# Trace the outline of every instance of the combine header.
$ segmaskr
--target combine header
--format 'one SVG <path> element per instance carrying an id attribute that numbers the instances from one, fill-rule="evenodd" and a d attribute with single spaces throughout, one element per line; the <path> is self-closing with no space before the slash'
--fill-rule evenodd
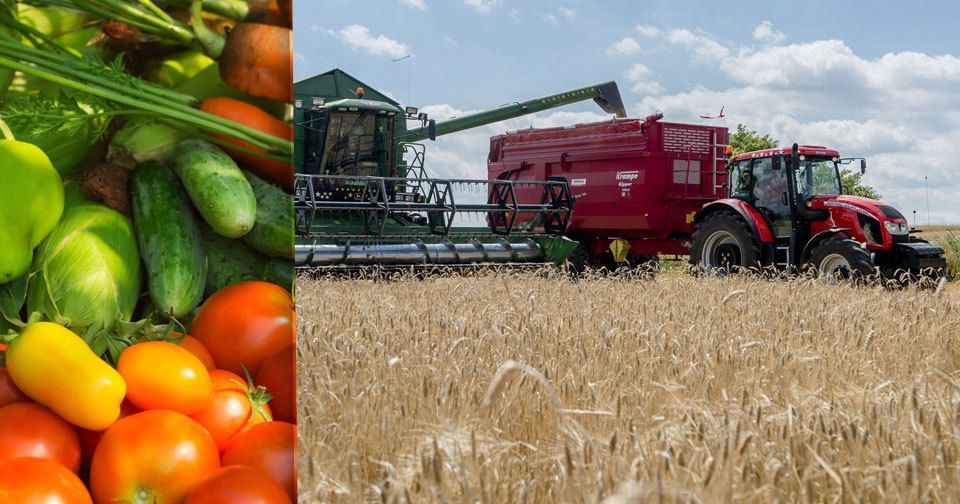
<path id="1" fill-rule="evenodd" d="M 617 86 L 612 81 L 437 122 L 410 106 L 402 111 L 391 102 L 365 99 L 365 89 L 345 89 L 341 81 L 353 79 L 337 70 L 321 75 L 330 77 L 308 101 L 297 100 L 295 200 L 296 220 L 296 264 L 300 267 L 362 266 L 375 265 L 390 266 L 561 263 L 577 245 L 563 236 L 572 213 L 573 203 L 567 183 L 561 178 L 538 181 L 442 179 L 428 177 L 425 170 L 426 148 L 420 141 L 592 98 L 607 112 L 625 116 Z M 407 130 L 407 119 L 419 121 L 420 127 Z M 475 226 L 463 225 L 473 219 Z"/>

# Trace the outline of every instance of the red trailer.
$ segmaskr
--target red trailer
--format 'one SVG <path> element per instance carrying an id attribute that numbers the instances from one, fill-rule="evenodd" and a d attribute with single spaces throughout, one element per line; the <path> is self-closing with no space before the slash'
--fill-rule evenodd
<path id="1" fill-rule="evenodd" d="M 520 130 L 491 138 L 488 166 L 489 179 L 531 180 L 565 179 L 575 200 L 575 208 L 566 234 L 584 245 L 570 260 L 575 268 L 585 259 L 593 266 L 611 266 L 617 262 L 638 263 L 653 259 L 656 254 L 687 254 L 697 214 L 706 203 L 726 197 L 725 151 L 728 141 L 728 129 L 720 127 L 663 122 L 661 112 L 643 119 L 623 119 L 565 127 Z"/>

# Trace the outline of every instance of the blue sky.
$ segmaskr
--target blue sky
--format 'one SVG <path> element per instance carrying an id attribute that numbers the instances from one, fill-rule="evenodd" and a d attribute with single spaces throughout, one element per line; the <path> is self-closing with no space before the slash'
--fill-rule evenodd
<path id="1" fill-rule="evenodd" d="M 914 208 L 925 214 L 924 176 L 929 177 L 932 222 L 960 222 L 960 81 L 960 35 L 955 30 L 960 4 L 944 2 L 733 2 L 448 0 L 299 0 L 295 2 L 294 71 L 297 81 L 337 66 L 406 104 L 407 96 L 438 119 L 606 80 L 617 80 L 630 116 L 642 116 L 659 109 L 672 121 L 702 122 L 699 114 L 714 114 L 725 105 L 728 128 L 742 122 L 785 143 L 827 143 L 847 155 L 866 155 L 869 164 L 867 180 L 908 215 Z M 509 129 L 602 120 L 605 116 L 590 102 L 445 137 L 429 147 L 430 170 L 437 176 L 485 177 L 486 138 Z M 411 53 L 410 61 L 390 60 Z M 412 72 L 412 86 L 408 90 L 408 67 Z"/>

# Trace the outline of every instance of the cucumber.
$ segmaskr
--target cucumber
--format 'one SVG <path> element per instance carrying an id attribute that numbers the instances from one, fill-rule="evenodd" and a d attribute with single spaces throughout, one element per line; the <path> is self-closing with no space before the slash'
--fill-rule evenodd
<path id="1" fill-rule="evenodd" d="M 226 238 L 216 233 L 208 226 L 202 226 L 202 232 L 207 258 L 208 267 L 205 285 L 205 295 L 209 296 L 227 286 L 237 282 L 249 280 L 259 280 L 268 259 L 250 247 L 240 240 Z"/>
<path id="2" fill-rule="evenodd" d="M 132 203 L 135 229 L 141 253 L 148 275 L 148 285 L 150 296 L 157 310 L 169 317 L 181 318 L 197 306 L 202 299 L 207 267 L 201 235 L 186 194 L 175 174 L 165 165 L 156 161 L 147 161 L 136 166 L 131 178 Z"/>
<path id="3" fill-rule="evenodd" d="M 261 276 L 263 280 L 270 282 L 285 288 L 292 294 L 294 293 L 294 265 L 292 260 L 272 258 L 266 263 Z"/>
<path id="4" fill-rule="evenodd" d="M 288 259 L 293 259 L 294 249 L 293 237 L 294 219 L 293 196 L 286 193 L 278 187 L 261 179 L 249 172 L 244 172 L 254 192 L 257 204 L 256 220 L 252 230 L 243 237 L 243 241 L 258 251 L 272 257 Z"/>
<path id="5" fill-rule="evenodd" d="M 199 139 L 188 139 L 179 143 L 171 159 L 172 166 L 182 182 L 191 200 L 203 218 L 213 229 L 216 233 L 229 238 L 238 238 L 248 233 L 254 226 L 257 208 L 256 201 L 252 188 L 235 162 L 223 151 L 209 142 Z"/>

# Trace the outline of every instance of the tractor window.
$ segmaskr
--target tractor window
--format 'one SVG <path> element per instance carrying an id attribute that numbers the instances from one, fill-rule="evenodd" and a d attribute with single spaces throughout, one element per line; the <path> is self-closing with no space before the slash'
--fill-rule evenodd
<path id="1" fill-rule="evenodd" d="M 798 185 L 802 195 L 806 199 L 816 195 L 835 195 L 840 194 L 840 186 L 838 173 L 836 165 L 831 159 L 810 160 L 800 160 L 800 170 L 797 175 Z"/>
<path id="2" fill-rule="evenodd" d="M 728 181 L 730 197 L 749 201 L 751 197 L 751 193 L 754 183 L 753 177 L 752 160 L 743 160 L 731 165 Z"/>
<path id="3" fill-rule="evenodd" d="M 305 163 L 306 173 L 318 173 L 317 163 L 319 163 L 322 152 L 326 128 L 326 121 L 327 117 L 325 112 L 318 113 L 311 111 L 307 111 L 304 116 Z"/>

